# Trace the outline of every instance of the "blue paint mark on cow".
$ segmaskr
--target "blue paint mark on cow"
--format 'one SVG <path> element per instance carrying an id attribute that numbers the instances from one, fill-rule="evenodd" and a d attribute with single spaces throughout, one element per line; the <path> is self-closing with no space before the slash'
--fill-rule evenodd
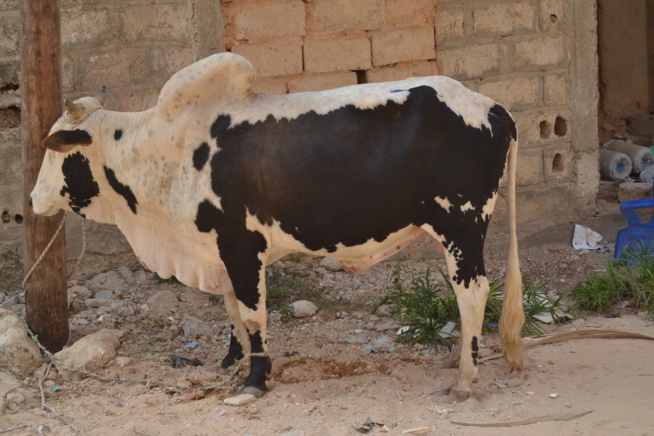
<path id="1" fill-rule="evenodd" d="M 133 192 L 129 186 L 125 185 L 118 181 L 115 174 L 114 170 L 104 166 L 105 175 L 111 187 L 120 195 L 126 200 L 129 207 L 132 213 L 136 214 L 138 202 Z"/>
<path id="2" fill-rule="evenodd" d="M 62 170 L 65 184 L 60 191 L 61 196 L 69 195 L 69 205 L 74 212 L 84 216 L 81 210 L 91 204 L 93 198 L 99 196 L 99 186 L 93 177 L 90 167 L 89 160 L 79 152 L 77 152 L 65 158 L 62 166 Z"/>

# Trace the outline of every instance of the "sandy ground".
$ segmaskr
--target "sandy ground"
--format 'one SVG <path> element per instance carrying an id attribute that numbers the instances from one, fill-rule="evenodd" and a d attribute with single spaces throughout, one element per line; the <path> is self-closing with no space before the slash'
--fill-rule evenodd
<path id="1" fill-rule="evenodd" d="M 45 400 L 68 425 L 40 406 L 39 372 L 26 380 L 18 391 L 26 400 L 7 406 L 0 416 L 0 430 L 23 424 L 41 425 L 43 434 L 124 435 L 357 435 L 352 423 L 362 426 L 368 417 L 375 423 L 368 434 L 485 435 L 654 435 L 654 341 L 631 339 L 582 339 L 536 346 L 527 351 L 526 371 L 519 376 L 509 374 L 504 360 L 491 358 L 480 365 L 480 375 L 471 400 L 449 405 L 439 393 L 455 377 L 456 369 L 447 368 L 449 354 L 398 344 L 371 352 L 369 348 L 380 340 L 395 339 L 395 320 L 371 315 L 370 309 L 388 283 L 389 273 L 400 260 L 408 271 L 420 271 L 443 263 L 431 244 L 422 241 L 403 254 L 354 277 L 344 272 L 317 271 L 330 296 L 353 303 L 351 308 L 322 308 L 314 317 L 282 321 L 279 313 L 270 316 L 269 344 L 273 359 L 273 376 L 266 396 L 241 407 L 225 405 L 222 400 L 232 395 L 243 374 L 230 379 L 217 375 L 214 371 L 227 349 L 228 320 L 223 309 L 209 301 L 206 295 L 180 285 L 155 281 L 123 295 L 137 307 L 161 289 L 172 290 L 180 300 L 171 317 L 177 320 L 190 313 L 217 326 L 216 337 L 201 337 L 195 350 L 182 349 L 186 339 L 156 337 L 168 327 L 165 320 L 132 316 L 105 324 L 78 325 L 79 310 L 71 314 L 74 340 L 107 326 L 124 330 L 118 355 L 127 359 L 112 362 L 101 374 L 115 381 L 63 378 L 54 371 L 46 383 Z M 611 245 L 597 252 L 575 252 L 569 242 L 571 226 L 562 226 L 522 238 L 521 259 L 523 270 L 548 281 L 553 293 L 562 293 L 590 274 L 603 268 L 611 254 Z M 623 309 L 619 318 L 596 316 L 580 318 L 567 325 L 547 328 L 553 333 L 602 328 L 654 336 L 654 324 L 647 316 Z M 122 265 L 137 269 L 133 257 L 99 258 L 90 257 L 74 278 L 81 280 Z M 506 251 L 502 233 L 490 235 L 486 252 L 490 277 L 503 274 Z M 206 366 L 174 369 L 169 364 L 171 354 L 204 360 Z M 499 342 L 495 334 L 484 337 L 485 355 L 495 356 L 491 347 Z M 12 435 L 38 435 L 32 427 L 7 432 Z M 543 422 L 556 416 L 567 420 Z M 610 228 L 604 220 L 593 223 Z M 460 423 L 476 423 L 484 427 L 469 426 Z M 119 377 L 137 381 L 118 382 Z"/>

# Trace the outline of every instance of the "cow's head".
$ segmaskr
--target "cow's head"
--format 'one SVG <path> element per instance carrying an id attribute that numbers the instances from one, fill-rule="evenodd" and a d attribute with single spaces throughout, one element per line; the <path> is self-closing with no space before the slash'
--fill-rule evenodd
<path id="1" fill-rule="evenodd" d="M 62 209 L 72 211 L 85 216 L 94 206 L 94 198 L 98 197 L 100 190 L 96 173 L 102 168 L 102 163 L 98 161 L 102 154 L 98 142 L 100 131 L 100 123 L 97 116 L 102 106 L 96 99 L 87 97 L 73 102 L 65 102 L 65 112 L 52 128 L 49 135 L 42 144 L 47 150 L 34 188 L 30 197 L 30 204 L 35 214 L 52 215 Z"/>

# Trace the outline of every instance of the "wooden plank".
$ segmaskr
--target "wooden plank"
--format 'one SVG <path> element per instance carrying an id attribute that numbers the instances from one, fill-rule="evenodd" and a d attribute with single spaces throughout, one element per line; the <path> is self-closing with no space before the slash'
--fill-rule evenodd
<path id="1" fill-rule="evenodd" d="M 45 151 L 40 145 L 51 127 L 62 113 L 61 57 L 60 0 L 22 0 L 21 7 L 22 35 L 21 72 L 22 77 L 21 90 L 22 99 L 21 116 L 22 145 L 24 172 L 24 269 L 26 273 L 30 270 L 53 236 L 62 218 L 62 212 L 52 217 L 35 216 L 29 206 L 29 195 L 35 184 Z M 69 340 L 67 293 L 67 275 L 64 231 L 62 231 L 42 261 L 36 268 L 25 285 L 27 323 L 35 333 L 44 347 L 53 353 L 62 349 Z"/>

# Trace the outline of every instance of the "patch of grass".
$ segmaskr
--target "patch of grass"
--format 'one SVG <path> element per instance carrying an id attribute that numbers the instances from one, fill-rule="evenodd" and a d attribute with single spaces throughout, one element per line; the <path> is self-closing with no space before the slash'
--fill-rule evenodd
<path id="1" fill-rule="evenodd" d="M 411 345 L 420 344 L 435 346 L 441 345 L 451 348 L 456 339 L 448 335 L 441 334 L 441 330 L 449 322 L 454 322 L 460 330 L 459 312 L 455 293 L 448 275 L 440 268 L 439 272 L 444 281 L 444 286 L 431 277 L 431 270 L 428 268 L 424 275 L 412 278 L 409 287 L 404 286 L 401 278 L 402 267 L 397 264 L 390 276 L 390 290 L 381 300 L 375 309 L 384 304 L 393 304 L 395 311 L 400 318 L 403 331 L 400 335 L 400 340 Z M 541 280 L 536 282 L 526 274 L 523 278 L 523 300 L 526 319 L 523 331 L 523 335 L 541 335 L 543 331 L 533 316 L 539 313 L 548 312 L 556 319 L 556 310 L 561 300 L 550 301 L 546 294 L 547 283 Z M 489 328 L 489 324 L 498 324 L 503 302 L 503 291 L 504 283 L 499 279 L 495 279 L 489 285 L 490 289 L 484 317 L 483 326 L 485 333 Z"/>
<path id="2" fill-rule="evenodd" d="M 281 312 L 283 321 L 289 319 L 292 313 L 290 304 L 299 300 L 309 300 L 318 306 L 320 310 L 330 312 L 344 310 L 354 310 L 359 307 L 350 300 L 329 298 L 326 294 L 325 289 L 320 283 L 320 276 L 311 275 L 309 269 L 301 261 L 299 257 L 290 256 L 284 267 L 274 264 L 267 268 L 267 310 Z"/>
<path id="3" fill-rule="evenodd" d="M 608 260 L 605 271 L 589 276 L 586 280 L 575 287 L 570 293 L 572 298 L 583 311 L 604 313 L 614 310 L 617 304 L 626 301 L 635 308 L 647 311 L 654 316 L 654 250 L 648 245 L 640 243 L 629 246 L 624 253 L 625 258 L 614 261 Z"/>

